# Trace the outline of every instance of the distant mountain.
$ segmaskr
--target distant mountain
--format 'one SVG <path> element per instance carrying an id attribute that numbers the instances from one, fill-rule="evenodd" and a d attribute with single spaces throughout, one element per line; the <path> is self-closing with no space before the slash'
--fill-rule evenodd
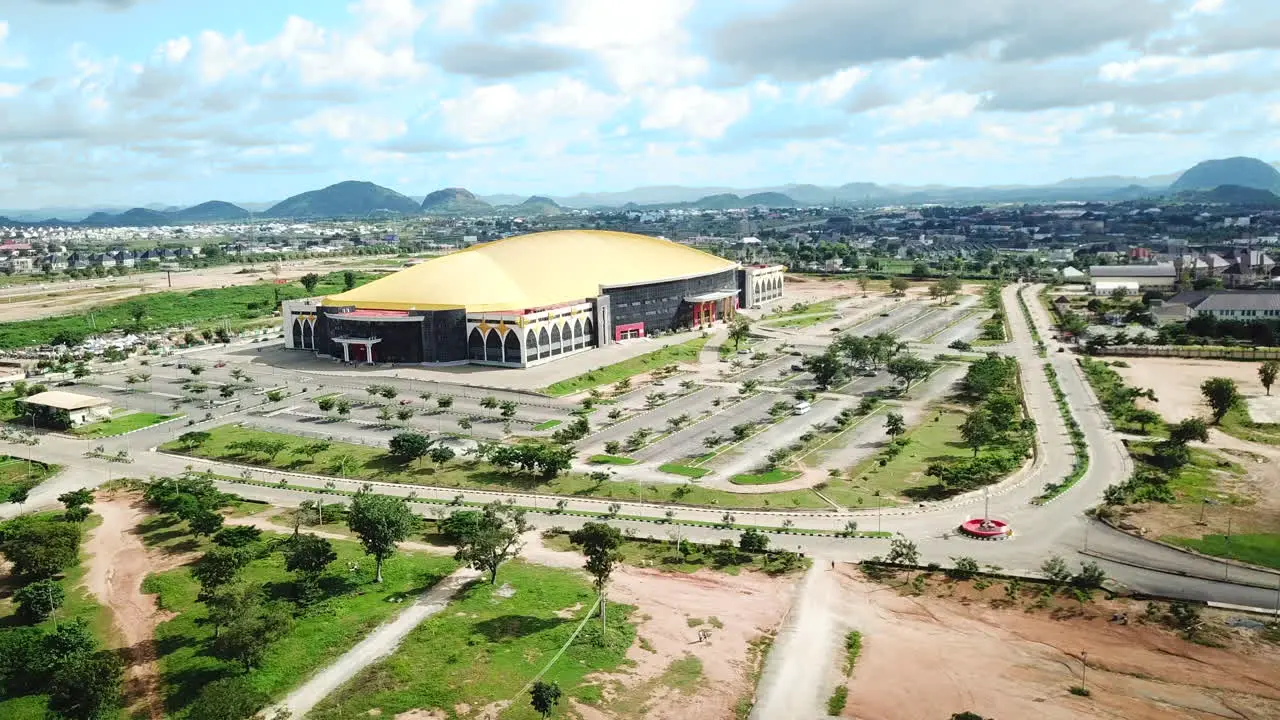
<path id="1" fill-rule="evenodd" d="M 244 220 L 250 217 L 249 211 L 236 205 L 222 201 L 210 201 L 192 207 L 167 213 L 176 223 L 223 222 Z"/>
<path id="2" fill-rule="evenodd" d="M 421 212 L 429 214 L 458 214 L 487 212 L 492 210 L 492 206 L 478 198 L 472 193 L 464 188 L 448 188 L 432 192 L 426 196 L 420 208 Z"/>
<path id="3" fill-rule="evenodd" d="M 478 200 L 485 202 L 493 206 L 508 206 L 517 205 L 524 201 L 524 196 L 512 194 L 496 194 L 494 195 L 486 195 L 476 196 Z"/>
<path id="4" fill-rule="evenodd" d="M 84 225 L 117 226 L 122 227 L 155 227 L 171 225 L 173 221 L 170 216 L 162 212 L 145 208 L 133 208 L 117 215 L 105 212 L 95 212 L 80 222 Z"/>
<path id="5" fill-rule="evenodd" d="M 797 207 L 798 203 L 787 195 L 779 192 L 760 192 L 747 195 L 742 198 L 743 205 L 748 207 L 761 206 L 771 208 L 790 208 Z"/>
<path id="6" fill-rule="evenodd" d="M 323 218 L 366 217 L 373 213 L 386 213 L 410 215 L 418 214 L 418 205 L 411 199 L 397 192 L 370 182 L 354 181 L 345 181 L 322 189 L 299 194 L 277 203 L 261 215 L 268 218 Z"/>
<path id="7" fill-rule="evenodd" d="M 1280 171 L 1259 159 L 1244 157 L 1233 157 L 1224 159 L 1203 161 L 1185 172 L 1172 184 L 1171 189 L 1175 192 L 1194 190 L 1209 190 L 1227 185 L 1259 189 L 1280 193 Z"/>
<path id="8" fill-rule="evenodd" d="M 1280 207 L 1280 195 L 1267 190 L 1236 185 L 1223 185 L 1211 190 L 1199 190 L 1185 191 L 1175 194 L 1176 198 L 1185 202 L 1270 207 Z"/>
<path id="9" fill-rule="evenodd" d="M 734 209 L 747 207 L 740 196 L 732 193 L 723 193 L 703 197 L 692 203 L 692 207 L 697 209 L 718 210 Z"/>
<path id="10" fill-rule="evenodd" d="M 1049 187 L 1062 188 L 1115 188 L 1133 186 L 1160 188 L 1166 187 L 1173 183 L 1178 177 L 1180 173 L 1172 173 L 1163 175 L 1142 177 L 1130 176 L 1105 176 L 1070 178 L 1055 183 Z"/>
<path id="11" fill-rule="evenodd" d="M 526 215 L 555 215 L 562 214 L 564 210 L 560 205 L 550 198 L 542 196 L 532 196 L 513 208 L 517 211 Z"/>

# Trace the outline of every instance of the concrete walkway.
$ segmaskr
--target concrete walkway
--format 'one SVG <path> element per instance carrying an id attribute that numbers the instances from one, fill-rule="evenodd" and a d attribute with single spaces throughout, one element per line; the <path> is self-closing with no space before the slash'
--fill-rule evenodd
<path id="1" fill-rule="evenodd" d="M 418 625 L 445 608 L 450 600 L 468 584 L 480 576 L 478 571 L 462 567 L 422 594 L 409 606 L 388 622 L 378 627 L 355 646 L 293 691 L 276 707 L 266 712 L 264 716 L 271 717 L 278 710 L 288 711 L 293 718 L 302 718 L 326 697 L 361 671 L 394 651 L 405 637 Z"/>

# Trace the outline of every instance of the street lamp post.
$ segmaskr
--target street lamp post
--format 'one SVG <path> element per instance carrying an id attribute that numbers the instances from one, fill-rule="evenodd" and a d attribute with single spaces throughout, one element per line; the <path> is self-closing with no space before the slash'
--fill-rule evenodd
<path id="1" fill-rule="evenodd" d="M 1081 687 L 1087 691 L 1086 679 L 1087 667 L 1087 659 L 1088 655 L 1087 651 L 1082 651 L 1081 654 L 1082 667 L 1081 676 Z"/>

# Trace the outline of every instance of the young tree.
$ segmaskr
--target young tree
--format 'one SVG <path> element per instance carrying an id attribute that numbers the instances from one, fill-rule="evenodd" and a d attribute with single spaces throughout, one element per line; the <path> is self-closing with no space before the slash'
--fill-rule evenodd
<path id="1" fill-rule="evenodd" d="M 434 442 L 422 434 L 411 432 L 401 432 L 392 437 L 389 443 L 390 454 L 404 463 L 409 463 L 427 455 Z"/>
<path id="2" fill-rule="evenodd" d="M 906 428 L 904 418 L 902 414 L 897 412 L 887 412 L 885 418 L 886 433 L 893 439 L 905 433 Z"/>
<path id="3" fill-rule="evenodd" d="M 192 567 L 191 574 L 201 585 L 199 599 L 204 600 L 214 595 L 220 589 L 235 581 L 239 572 L 248 561 L 248 555 L 240 549 L 216 546 L 205 553 Z"/>
<path id="4" fill-rule="evenodd" d="M 63 659 L 49 675 L 48 705 L 52 715 L 70 720 L 94 720 L 111 716 L 120 705 L 123 680 L 123 664 L 114 652 L 99 651 L 77 654 Z"/>
<path id="5" fill-rule="evenodd" d="M 740 349 L 742 341 L 749 339 L 751 333 L 749 321 L 743 317 L 739 317 L 734 320 L 729 329 L 728 338 L 735 343 L 735 350 Z"/>
<path id="6" fill-rule="evenodd" d="M 900 277 L 895 277 L 890 280 L 890 287 L 894 294 L 901 295 L 910 287 L 910 283 L 906 278 Z"/>
<path id="7" fill-rule="evenodd" d="M 1208 428 L 1203 419 L 1193 417 L 1188 418 L 1169 427 L 1169 441 L 1184 445 L 1192 441 L 1208 442 Z"/>
<path id="8" fill-rule="evenodd" d="M 522 547 L 520 536 L 531 528 L 525 517 L 525 511 L 496 501 L 486 506 L 480 517 L 474 524 L 467 528 L 457 544 L 456 560 L 468 566 L 488 573 L 492 585 L 496 584 L 496 577 L 500 564 L 517 555 Z"/>
<path id="9" fill-rule="evenodd" d="M 1232 408 L 1236 406 L 1242 399 L 1235 382 L 1229 378 L 1221 377 L 1214 377 L 1203 381 L 1201 385 L 1201 392 L 1212 411 L 1214 425 L 1218 424 Z"/>
<path id="10" fill-rule="evenodd" d="M 453 397 L 448 395 L 437 396 L 436 402 L 439 409 L 444 410 L 449 409 L 453 404 Z"/>
<path id="11" fill-rule="evenodd" d="M 960 428 L 961 435 L 966 444 L 973 450 L 975 459 L 981 448 L 994 442 L 1000 434 L 990 412 L 982 407 L 969 413 Z"/>
<path id="12" fill-rule="evenodd" d="M 910 387 L 911 383 L 928 375 L 933 369 L 933 364 L 913 354 L 898 354 L 886 363 L 886 368 L 889 373 L 903 383 L 904 390 Z"/>
<path id="13" fill-rule="evenodd" d="M 515 417 L 517 413 L 518 407 L 517 402 L 510 400 L 506 400 L 499 404 L 501 417 L 509 420 Z"/>
<path id="14" fill-rule="evenodd" d="M 811 373 L 818 388 L 825 390 L 835 384 L 839 380 L 845 376 L 846 369 L 843 362 L 834 350 L 829 348 L 826 352 L 805 357 L 801 363 L 805 371 Z"/>
<path id="15" fill-rule="evenodd" d="M 738 546 L 743 552 L 758 553 L 763 553 L 768 550 L 769 540 L 768 536 L 762 532 L 752 528 L 748 528 L 740 534 Z"/>
<path id="16" fill-rule="evenodd" d="M 321 278 L 315 273 L 307 273 L 300 278 L 299 281 L 302 285 L 308 294 L 313 293 Z"/>
<path id="17" fill-rule="evenodd" d="M 1066 563 L 1064 559 L 1059 556 L 1055 555 L 1042 562 L 1041 571 L 1045 576 L 1056 584 L 1061 585 L 1065 585 L 1072 579 L 1073 575 Z"/>
<path id="18" fill-rule="evenodd" d="M 618 549 L 624 540 L 622 534 L 617 528 L 605 523 L 587 522 L 578 530 L 570 534 L 570 542 L 581 547 L 587 559 L 584 567 L 592 577 L 600 599 L 600 610 L 602 621 L 602 629 L 607 630 L 607 618 L 605 589 L 615 564 L 621 559 Z"/>
<path id="19" fill-rule="evenodd" d="M 405 540 L 417 525 L 417 520 L 403 499 L 380 495 L 362 489 L 353 498 L 347 520 L 349 527 L 360 539 L 366 553 L 376 558 L 376 582 L 382 583 L 382 563 L 395 552 L 397 543 Z"/>
<path id="20" fill-rule="evenodd" d="M 561 690 L 556 683 L 549 683 L 539 680 L 530 688 L 531 702 L 533 709 L 545 719 L 550 717 L 561 696 Z"/>
<path id="21" fill-rule="evenodd" d="M 499 399 L 491 394 L 482 398 L 479 403 L 481 407 L 487 410 L 493 410 L 499 407 Z"/>
<path id="22" fill-rule="evenodd" d="M 344 290 L 350 290 L 354 288 L 356 284 L 356 275 L 354 271 L 350 270 L 343 271 L 343 280 Z"/>
<path id="23" fill-rule="evenodd" d="M 1273 360 L 1263 363 L 1258 369 L 1258 373 L 1261 383 L 1264 387 L 1267 395 L 1270 395 L 1271 388 L 1280 373 L 1280 362 Z"/>
<path id="24" fill-rule="evenodd" d="M 443 466 L 456 456 L 455 451 L 450 447 L 443 445 L 437 445 L 430 450 L 428 454 L 430 460 L 438 466 Z"/>
<path id="25" fill-rule="evenodd" d="M 1131 422 L 1139 424 L 1141 432 L 1146 434 L 1148 425 L 1159 423 L 1161 419 L 1160 415 L 1154 411 L 1149 409 L 1141 408 L 1130 412 L 1127 419 Z"/>
<path id="26" fill-rule="evenodd" d="M 208 508 L 201 507 L 188 517 L 188 526 L 196 537 L 213 535 L 221 529 L 224 522 L 224 516 Z"/>
<path id="27" fill-rule="evenodd" d="M 71 524 L 38 519 L 30 516 L 21 516 L 6 524 L 0 544 L 0 552 L 13 564 L 13 573 L 27 580 L 39 580 L 53 577 L 77 561 L 81 538 L 80 528 Z"/>
<path id="28" fill-rule="evenodd" d="M 290 611 L 283 603 L 273 603 L 256 608 L 256 612 L 239 617 L 230 623 L 213 644 L 215 654 L 224 659 L 236 662 L 247 670 L 259 665 L 269 646 L 274 642 L 288 633 L 294 622 Z"/>
<path id="29" fill-rule="evenodd" d="M 215 639 L 220 635 L 221 629 L 241 618 L 256 614 L 264 598 L 263 587 L 248 583 L 222 585 L 205 599 L 208 620 L 215 626 Z"/>
<path id="30" fill-rule="evenodd" d="M 17 615 L 22 620 L 32 624 L 41 622 L 48 618 L 65 600 L 65 593 L 62 587 L 58 582 L 51 579 L 45 579 L 29 583 L 14 592 L 13 597 L 18 607 Z"/>
<path id="31" fill-rule="evenodd" d="M 63 504 L 67 511 L 71 511 L 79 508 L 83 508 L 93 504 L 94 499 L 92 490 L 85 488 L 69 491 L 58 496 L 57 500 Z"/>
<path id="32" fill-rule="evenodd" d="M 216 545 L 232 548 L 243 548 L 261 539 L 261 529 L 246 525 L 237 525 L 220 529 L 213 536 L 213 540 Z"/>
<path id="33" fill-rule="evenodd" d="M 457 424 L 460 430 L 470 433 L 473 425 L 470 419 L 465 417 L 458 418 Z"/>

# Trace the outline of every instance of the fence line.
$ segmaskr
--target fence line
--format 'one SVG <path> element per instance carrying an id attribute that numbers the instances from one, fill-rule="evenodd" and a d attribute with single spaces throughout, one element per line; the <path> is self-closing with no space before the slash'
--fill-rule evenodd
<path id="1" fill-rule="evenodd" d="M 1139 357 L 1170 357 L 1192 359 L 1265 360 L 1280 360 L 1280 348 L 1235 347 L 1213 346 L 1179 346 L 1125 345 L 1101 347 L 1093 352 L 1097 355 Z"/>

